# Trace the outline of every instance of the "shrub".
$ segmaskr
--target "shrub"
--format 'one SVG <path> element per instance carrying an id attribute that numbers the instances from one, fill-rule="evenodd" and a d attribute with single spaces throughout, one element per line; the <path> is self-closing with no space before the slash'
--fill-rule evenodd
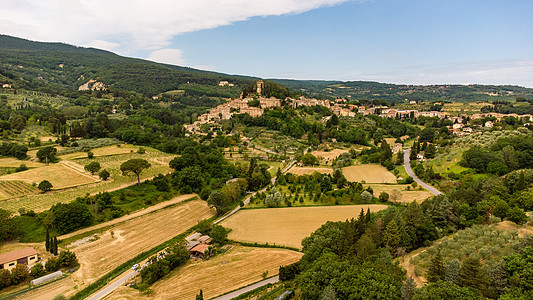
<path id="1" fill-rule="evenodd" d="M 92 151 L 88 151 L 87 153 L 87 157 L 90 159 L 92 159 L 94 157 L 94 153 Z"/>
<path id="2" fill-rule="evenodd" d="M 78 263 L 75 253 L 67 250 L 65 251 L 61 251 L 58 256 L 57 261 L 58 259 L 58 264 L 62 267 L 71 267 L 77 265 Z"/>
<path id="3" fill-rule="evenodd" d="M 98 174 L 101 179 L 105 181 L 106 180 L 110 177 L 110 173 L 105 169 L 102 170 L 98 173 L 100 174 Z"/>
<path id="4" fill-rule="evenodd" d="M 59 265 L 58 260 L 54 257 L 52 257 L 48 259 L 45 264 L 45 268 L 47 272 L 54 272 L 58 270 L 59 269 Z"/>
<path id="5" fill-rule="evenodd" d="M 45 274 L 45 270 L 41 262 L 38 262 L 31 268 L 30 275 L 35 278 L 41 277 L 41 276 Z"/>

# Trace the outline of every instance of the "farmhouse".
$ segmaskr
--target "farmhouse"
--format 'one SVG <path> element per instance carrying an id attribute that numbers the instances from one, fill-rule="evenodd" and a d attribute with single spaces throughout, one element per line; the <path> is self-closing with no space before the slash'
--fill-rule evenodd
<path id="1" fill-rule="evenodd" d="M 206 250 L 208 250 L 209 246 L 210 245 L 204 244 L 199 244 L 197 245 L 191 249 L 189 251 L 191 255 L 191 256 L 199 258 L 204 259 L 206 254 Z"/>
<path id="2" fill-rule="evenodd" d="M 7 269 L 9 270 L 14 268 L 18 264 L 26 264 L 30 267 L 38 261 L 38 253 L 34 248 L 29 247 L 23 249 L 17 250 L 2 254 L 0 254 L 0 269 Z"/>

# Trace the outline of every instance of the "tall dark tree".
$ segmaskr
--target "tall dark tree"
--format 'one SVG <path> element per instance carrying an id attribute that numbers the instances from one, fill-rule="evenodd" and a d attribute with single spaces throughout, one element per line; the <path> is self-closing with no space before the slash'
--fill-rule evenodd
<path id="1" fill-rule="evenodd" d="M 436 255 L 431 258 L 430 264 L 427 271 L 426 277 L 429 282 L 436 282 L 444 278 L 445 274 L 445 268 L 442 256 L 439 250 Z"/>

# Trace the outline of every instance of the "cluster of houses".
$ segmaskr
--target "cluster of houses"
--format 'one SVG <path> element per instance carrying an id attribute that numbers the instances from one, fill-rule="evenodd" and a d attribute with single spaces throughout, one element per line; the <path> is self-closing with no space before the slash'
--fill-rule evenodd
<path id="1" fill-rule="evenodd" d="M 498 120 L 507 117 L 525 118 L 526 122 L 533 122 L 533 115 L 502 114 L 496 113 L 475 114 L 470 116 L 466 115 L 462 115 L 457 117 L 449 117 L 445 112 L 435 111 L 420 111 L 412 109 L 401 110 L 384 106 L 374 106 L 370 107 L 347 104 L 345 99 L 337 99 L 333 101 L 327 100 L 321 100 L 310 98 L 301 97 L 297 99 L 288 98 L 283 101 L 294 108 L 299 107 L 323 106 L 329 108 L 336 116 L 354 117 L 358 114 L 365 115 L 376 115 L 385 118 L 408 119 L 423 117 L 436 117 L 441 119 L 445 118 L 452 121 L 454 124 L 450 129 L 454 135 L 460 136 L 472 133 L 472 128 L 462 122 L 468 117 L 472 120 L 481 118 L 494 117 Z M 200 115 L 197 120 L 192 124 L 184 125 L 185 129 L 190 133 L 199 134 L 207 134 L 200 131 L 200 126 L 204 124 L 216 124 L 218 121 L 230 119 L 234 114 L 242 114 L 246 113 L 252 117 L 259 117 L 264 113 L 264 109 L 282 106 L 282 100 L 274 98 L 268 98 L 261 97 L 253 98 L 235 99 L 220 105 L 212 109 L 207 113 Z M 258 81 L 257 86 L 257 94 L 261 95 L 261 90 L 263 85 L 262 81 Z M 484 127 L 490 128 L 494 126 L 493 121 L 486 121 Z M 259 106 L 250 106 L 253 100 L 258 100 Z M 227 82 L 220 82 L 219 85 L 223 86 L 230 85 Z M 416 103 L 414 100 L 409 103 Z"/>
<path id="2" fill-rule="evenodd" d="M 187 244 L 187 249 L 192 259 L 193 258 L 197 258 L 202 259 L 206 258 L 207 253 L 206 252 L 209 248 L 212 242 L 212 238 L 206 235 L 201 234 L 197 232 L 186 238 Z"/>

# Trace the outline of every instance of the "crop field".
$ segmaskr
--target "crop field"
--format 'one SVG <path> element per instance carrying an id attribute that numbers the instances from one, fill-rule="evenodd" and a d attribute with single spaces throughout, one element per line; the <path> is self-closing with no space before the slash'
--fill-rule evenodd
<path id="1" fill-rule="evenodd" d="M 91 151 L 94 155 L 94 157 L 109 156 L 127 154 L 138 151 L 139 146 L 127 145 L 112 145 L 114 146 L 109 146 L 98 148 L 92 149 Z M 80 159 L 88 157 L 86 152 L 76 152 L 74 153 L 67 154 L 59 156 L 62 159 Z"/>
<path id="2" fill-rule="evenodd" d="M 261 273 L 268 271 L 268 276 L 277 275 L 280 265 L 286 265 L 299 261 L 303 253 L 284 249 L 260 248 L 234 246 L 229 250 L 208 260 L 192 260 L 183 267 L 156 283 L 152 286 L 153 294 L 149 296 L 145 296 L 135 289 L 122 287 L 110 295 L 107 299 L 194 299 L 201 289 L 206 300 L 248 285 L 263 279 Z"/>
<path id="3" fill-rule="evenodd" d="M 4 199 L 22 196 L 39 192 L 37 188 L 25 182 L 16 180 L 10 180 L 8 181 L 0 181 L 0 196 Z"/>
<path id="4" fill-rule="evenodd" d="M 150 249 L 196 225 L 198 221 L 214 216 L 214 209 L 210 209 L 205 201 L 199 200 L 193 200 L 140 216 L 115 225 L 108 230 L 94 237 L 94 242 L 90 239 L 81 239 L 85 242 L 74 242 L 66 246 L 76 253 L 81 264 L 81 269 L 74 274 L 83 284 L 91 282 L 142 252 Z"/>
<path id="5" fill-rule="evenodd" d="M 318 172 L 322 174 L 332 174 L 333 172 L 334 171 L 330 168 L 318 167 L 297 167 L 295 166 L 288 170 L 288 173 L 292 173 L 292 174 L 300 176 L 301 175 L 310 175 L 314 173 L 314 172 Z"/>
<path id="6" fill-rule="evenodd" d="M 308 236 L 319 227 L 328 221 L 344 221 L 351 218 L 357 218 L 362 208 L 366 211 L 369 207 L 372 212 L 386 209 L 387 205 L 348 205 L 346 206 L 328 206 L 306 207 L 277 208 L 261 209 L 248 209 L 242 210 L 222 222 L 222 226 L 232 229 L 228 237 L 233 240 L 255 243 L 264 243 L 288 246 L 296 248 L 301 248 L 301 242 L 303 238 Z"/>
<path id="7" fill-rule="evenodd" d="M 415 201 L 421 202 L 427 198 L 433 196 L 430 192 L 426 190 L 413 189 L 410 185 L 404 184 L 370 184 L 373 190 L 376 197 L 382 192 L 387 192 L 390 197 L 390 201 L 395 202 L 404 202 L 409 203 Z M 408 185 L 412 190 L 407 190 Z"/>
<path id="8" fill-rule="evenodd" d="M 330 151 L 320 151 L 316 150 L 311 152 L 311 154 L 317 157 L 321 163 L 326 164 L 331 164 L 339 155 L 349 151 L 338 149 L 334 149 Z"/>
<path id="9" fill-rule="evenodd" d="M 142 158 L 148 160 L 152 166 L 141 174 L 141 180 L 151 178 L 159 174 L 168 174 L 172 169 L 163 161 L 168 159 L 170 155 L 145 146 L 146 154 L 130 153 L 126 154 L 97 157 L 90 159 L 86 158 L 73 161 L 66 160 L 62 161 L 58 164 L 50 164 L 49 168 L 59 165 L 66 164 L 77 167 L 81 172 L 84 165 L 94 161 L 100 162 L 102 169 L 106 169 L 111 173 L 111 177 L 106 181 L 102 181 L 52 193 L 39 194 L 6 201 L 0 202 L 0 208 L 9 210 L 15 212 L 22 207 L 33 210 L 37 212 L 45 210 L 57 203 L 66 203 L 72 201 L 78 197 L 85 196 L 87 193 L 94 194 L 106 191 L 110 191 L 126 187 L 135 183 L 137 179 L 131 176 L 123 176 L 120 170 L 120 165 L 127 160 L 134 158 Z M 64 178 L 64 182 L 60 182 L 59 186 L 66 186 L 65 183 L 73 180 L 70 178 Z M 95 182 L 97 177 L 87 175 Z M 7 176 L 19 175 L 24 172 L 6 175 Z M 59 187 L 47 178 L 54 185 L 54 189 Z M 68 172 L 76 172 L 80 174 L 78 171 L 71 170 Z M 36 169 L 25 171 L 26 172 L 36 170 Z M 42 170 L 46 170 L 44 166 Z"/>
<path id="10" fill-rule="evenodd" d="M 363 165 L 358 165 L 350 166 L 342 168 L 342 171 L 347 180 L 351 182 L 361 182 L 363 181 L 367 183 L 396 183 L 396 177 L 384 167 L 380 165 L 375 165 L 365 164 Z"/>
<path id="11" fill-rule="evenodd" d="M 37 161 L 26 160 L 26 161 L 19 160 L 15 158 L 11 157 L 6 157 L 8 158 L 0 158 L 0 167 L 14 167 L 14 168 L 18 167 L 22 164 L 24 164 L 29 168 L 40 167 L 45 165 Z"/>
<path id="12" fill-rule="evenodd" d="M 24 181 L 30 184 L 35 183 L 37 184 L 44 180 L 48 180 L 53 185 L 53 189 L 58 189 L 82 185 L 96 182 L 98 180 L 86 172 L 79 172 L 81 171 L 61 163 L 51 164 L 48 166 L 44 166 L 16 173 L 5 175 L 0 177 L 0 180 L 17 180 Z M 83 170 L 83 166 L 81 166 L 81 170 Z"/>

